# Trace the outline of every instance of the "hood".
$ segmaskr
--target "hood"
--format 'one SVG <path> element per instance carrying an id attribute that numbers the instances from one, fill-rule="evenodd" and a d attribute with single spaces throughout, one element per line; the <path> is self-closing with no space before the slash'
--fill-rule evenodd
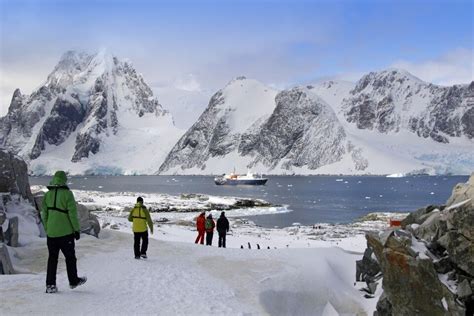
<path id="1" fill-rule="evenodd" d="M 56 171 L 56 172 L 53 177 L 49 184 L 51 186 L 65 186 L 67 181 L 67 177 L 65 172 L 61 170 L 60 171 Z"/>

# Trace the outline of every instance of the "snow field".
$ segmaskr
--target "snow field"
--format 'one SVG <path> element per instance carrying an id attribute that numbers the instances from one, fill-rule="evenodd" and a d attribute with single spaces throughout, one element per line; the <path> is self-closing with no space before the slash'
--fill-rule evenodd
<path id="1" fill-rule="evenodd" d="M 366 314 L 371 307 L 354 285 L 355 262 L 360 256 L 335 248 L 289 249 L 251 251 L 244 249 L 227 249 L 151 239 L 148 252 L 149 260 L 137 260 L 133 258 L 133 239 L 131 235 L 104 229 L 99 239 L 84 235 L 76 244 L 79 275 L 88 275 L 88 283 L 72 291 L 68 288 L 64 261 L 60 255 L 58 279 L 59 294 L 47 296 L 44 292 L 45 270 L 31 274 L 2 276 L 0 288 L 2 315 L 31 313 L 40 314 L 115 314 L 205 315 L 215 314 L 228 315 L 311 315 L 320 315 L 334 309 L 341 315 Z M 46 255 L 39 260 L 17 263 L 25 270 L 46 267 Z M 44 240 L 29 245 L 37 252 L 47 254 Z"/>

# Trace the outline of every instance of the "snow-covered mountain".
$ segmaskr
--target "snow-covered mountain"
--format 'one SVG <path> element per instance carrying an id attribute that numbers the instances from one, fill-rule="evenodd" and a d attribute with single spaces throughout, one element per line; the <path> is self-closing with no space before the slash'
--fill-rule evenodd
<path id="1" fill-rule="evenodd" d="M 405 71 L 394 69 L 369 73 L 362 78 L 341 104 L 347 121 L 356 124 L 359 129 L 375 129 L 382 133 L 393 132 L 404 130 L 409 130 L 424 138 L 431 138 L 438 142 L 449 143 L 449 137 L 460 137 L 464 136 L 470 139 L 474 138 L 474 107 L 467 105 L 468 97 L 474 93 L 474 82 L 470 85 L 457 85 L 450 87 L 442 87 L 424 82 Z"/>
<path id="2" fill-rule="evenodd" d="M 231 160 L 223 162 L 221 158 L 228 156 L 240 157 L 239 149 L 245 141 L 260 131 L 261 126 L 272 113 L 275 107 L 275 98 L 277 91 L 255 80 L 239 77 L 229 82 L 225 87 L 214 94 L 211 98 L 208 106 L 196 122 L 181 138 L 168 155 L 160 170 L 165 171 L 172 169 L 190 173 L 210 173 L 221 172 L 228 169 L 232 164 Z M 244 167 L 246 162 L 234 161 L 237 167 Z"/>
<path id="3" fill-rule="evenodd" d="M 44 83 L 30 95 L 22 95 L 19 89 L 15 91 L 7 115 L 0 119 L 0 145 L 12 150 L 28 161 L 32 172 L 38 174 L 51 173 L 59 167 L 74 173 L 118 173 L 122 174 L 149 173 L 157 169 L 170 149 L 182 133 L 174 125 L 172 116 L 163 109 L 142 77 L 129 62 L 120 60 L 105 51 L 93 55 L 81 52 L 68 51 L 61 58 L 57 65 Z"/>
<path id="4" fill-rule="evenodd" d="M 285 173 L 308 174 L 381 174 L 419 172 L 436 173 L 470 173 L 474 168 L 474 136 L 474 84 L 443 87 L 424 82 L 403 70 L 391 69 L 366 75 L 356 83 L 332 80 L 282 91 L 265 94 L 265 101 L 249 92 L 249 85 L 260 91 L 270 91 L 268 87 L 253 80 L 241 78 L 235 80 L 212 97 L 208 107 L 199 119 L 177 143 L 160 168 L 159 173 L 199 174 L 222 173 L 235 168 L 242 171 L 250 167 L 253 171 L 277 174 Z"/>

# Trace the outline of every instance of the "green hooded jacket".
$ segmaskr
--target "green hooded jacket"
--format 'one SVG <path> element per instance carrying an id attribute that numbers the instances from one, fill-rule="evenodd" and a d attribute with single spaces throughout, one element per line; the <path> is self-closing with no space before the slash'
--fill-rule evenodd
<path id="1" fill-rule="evenodd" d="M 73 194 L 66 185 L 67 179 L 66 175 L 64 171 L 57 171 L 54 176 L 49 185 L 47 186 L 49 190 L 45 195 L 42 202 L 41 215 L 44 227 L 48 237 L 60 237 L 73 234 L 76 231 L 80 232 L 80 227 L 77 212 L 76 202 Z"/>

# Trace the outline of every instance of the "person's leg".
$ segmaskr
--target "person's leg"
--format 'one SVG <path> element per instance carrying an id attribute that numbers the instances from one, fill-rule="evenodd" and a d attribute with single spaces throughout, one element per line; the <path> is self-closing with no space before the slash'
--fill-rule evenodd
<path id="1" fill-rule="evenodd" d="M 47 244 L 49 255 L 48 257 L 47 270 L 46 285 L 56 285 L 56 277 L 58 258 L 59 253 L 60 249 L 56 238 L 53 238 L 47 237 Z"/>
<path id="2" fill-rule="evenodd" d="M 134 233 L 134 252 L 135 258 L 140 257 L 140 234 L 135 232 Z"/>
<path id="3" fill-rule="evenodd" d="M 141 234 L 142 236 L 142 245 L 140 254 L 142 255 L 146 255 L 147 250 L 148 246 L 148 232 L 146 231 Z"/>
<path id="4" fill-rule="evenodd" d="M 226 248 L 226 232 L 224 232 L 222 238 L 222 242 L 223 248 Z"/>
<path id="5" fill-rule="evenodd" d="M 198 234 L 195 240 L 196 245 L 199 241 L 201 234 L 199 230 L 198 233 Z"/>
<path id="6" fill-rule="evenodd" d="M 218 246 L 219 248 L 222 247 L 222 233 L 220 232 L 218 232 Z"/>
<path id="7" fill-rule="evenodd" d="M 213 232 L 211 232 L 210 235 L 209 245 L 212 246 Z"/>
<path id="8" fill-rule="evenodd" d="M 64 255 L 66 262 L 67 273 L 69 282 L 70 285 L 74 285 L 78 283 L 79 279 L 77 273 L 77 260 L 75 254 L 75 246 L 74 235 L 67 236 L 61 237 L 61 250 Z"/>
<path id="9" fill-rule="evenodd" d="M 206 245 L 209 245 L 209 234 L 210 233 L 206 232 Z"/>
<path id="10" fill-rule="evenodd" d="M 199 234 L 200 238 L 200 242 L 198 243 L 203 244 L 204 244 L 204 237 L 205 233 L 204 231 L 200 231 Z"/>

